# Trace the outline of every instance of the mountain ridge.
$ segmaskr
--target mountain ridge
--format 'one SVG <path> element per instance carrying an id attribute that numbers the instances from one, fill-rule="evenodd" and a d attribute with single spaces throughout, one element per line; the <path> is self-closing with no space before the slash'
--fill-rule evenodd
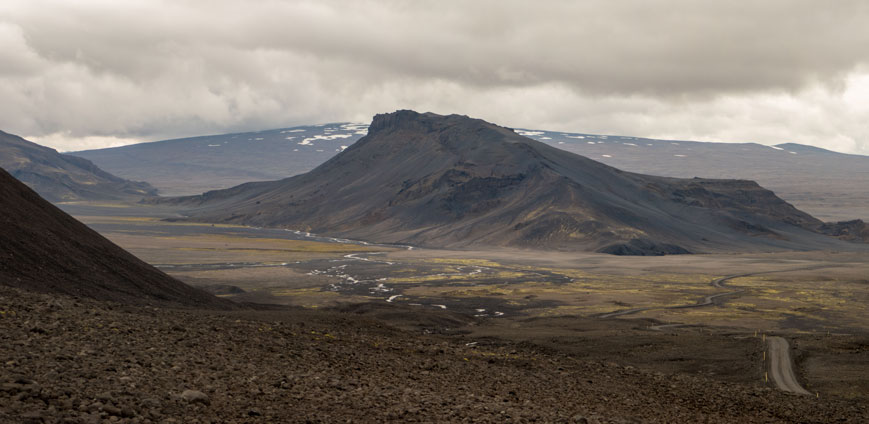
<path id="1" fill-rule="evenodd" d="M 87 200 L 109 200 L 132 199 L 156 195 L 158 191 L 145 182 L 129 181 L 106 172 L 90 161 L 84 158 L 59 153 L 53 149 L 33 143 L 15 135 L 0 131 L 0 166 L 13 176 L 37 191 L 41 196 L 53 202 Z"/>
<path id="2" fill-rule="evenodd" d="M 749 179 L 755 181 L 797 207 L 825 221 L 869 220 L 869 157 L 845 154 L 786 143 L 774 146 L 751 143 L 724 143 L 653 139 L 636 137 L 521 129 L 515 128 L 517 133 L 558 148 L 578 154 L 626 171 L 679 178 Z M 126 178 L 148 181 L 167 196 L 193 195 L 255 181 L 277 180 L 310 171 L 351 145 L 367 133 L 367 124 L 331 123 L 252 132 L 196 137 L 71 153 L 91 160 L 108 171 Z"/>
<path id="3" fill-rule="evenodd" d="M 244 184 L 236 187 L 161 202 L 188 205 L 191 220 L 285 227 L 349 238 L 441 248 L 464 248 L 490 246 L 655 254 L 739 250 L 748 246 L 763 249 L 798 249 L 801 242 L 816 246 L 837 244 L 818 232 L 823 223 L 792 206 L 751 180 L 670 179 L 626 172 L 519 135 L 514 130 L 463 116 L 399 111 L 374 117 L 367 135 L 311 172 L 277 181 Z"/>

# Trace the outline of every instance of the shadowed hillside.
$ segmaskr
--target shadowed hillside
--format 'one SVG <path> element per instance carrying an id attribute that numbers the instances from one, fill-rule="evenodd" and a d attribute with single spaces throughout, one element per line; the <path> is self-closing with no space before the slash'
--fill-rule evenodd
<path id="1" fill-rule="evenodd" d="M 107 200 L 132 199 L 156 195 L 156 190 L 147 183 L 131 181 L 121 178 L 104 171 L 88 160 L 78 157 L 59 153 L 53 149 L 30 142 L 20 137 L 0 131 L 0 166 L 6 170 L 16 178 L 31 187 L 43 197 L 51 202 L 86 200 Z"/>
<path id="2" fill-rule="evenodd" d="M 0 284 L 37 291 L 88 297 L 134 304 L 160 304 L 205 307 L 232 308 L 235 304 L 193 288 L 170 277 L 133 256 L 49 203 L 0 168 L 0 264 Z"/>

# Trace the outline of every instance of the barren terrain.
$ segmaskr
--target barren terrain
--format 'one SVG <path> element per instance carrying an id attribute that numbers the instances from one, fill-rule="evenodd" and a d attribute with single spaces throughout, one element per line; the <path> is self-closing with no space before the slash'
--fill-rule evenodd
<path id="1" fill-rule="evenodd" d="M 816 398 L 848 399 L 866 405 L 869 382 L 857 373 L 869 364 L 867 312 L 869 261 L 859 253 L 797 253 L 623 257 L 607 255 L 507 250 L 477 251 L 426 250 L 404 246 L 373 245 L 282 230 L 160 221 L 173 214 L 166 209 L 137 206 L 123 208 L 88 205 L 65 205 L 79 218 L 134 254 L 179 279 L 230 299 L 301 307 L 305 310 L 349 311 L 415 334 L 439 335 L 460 344 L 525 346 L 576 359 L 616 363 L 652 373 L 698 376 L 723 383 L 775 388 L 774 381 L 768 381 L 763 334 L 782 336 L 791 343 L 796 379 Z M 732 293 L 702 305 L 711 296 Z M 607 314 L 628 311 L 606 319 Z"/>
<path id="2" fill-rule="evenodd" d="M 360 311 L 314 311 L 298 309 L 270 312 L 219 312 L 181 311 L 129 306 L 0 288 L 0 356 L 0 420 L 11 423 L 124 421 L 129 422 L 407 422 L 453 421 L 458 422 L 761 422 L 791 421 L 812 422 L 859 422 L 866 419 L 865 404 L 847 400 L 793 396 L 764 387 L 758 382 L 749 384 L 718 381 L 706 376 L 651 372 L 608 361 L 583 358 L 532 345 L 489 341 L 471 342 L 458 338 L 392 328 Z M 391 308 L 418 323 L 430 321 L 450 322 L 439 312 L 410 314 L 406 308 Z"/>

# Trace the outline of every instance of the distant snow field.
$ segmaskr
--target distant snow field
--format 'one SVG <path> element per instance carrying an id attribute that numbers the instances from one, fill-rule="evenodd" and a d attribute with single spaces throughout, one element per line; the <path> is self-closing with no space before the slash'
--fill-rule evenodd
<path id="1" fill-rule="evenodd" d="M 313 141 L 322 140 L 332 140 L 339 139 L 348 138 L 353 136 L 353 134 L 349 134 L 345 133 L 346 134 L 320 134 L 309 137 L 304 139 L 297 144 L 304 145 L 311 145 Z"/>
<path id="2" fill-rule="evenodd" d="M 523 136 L 539 136 L 545 134 L 545 132 L 541 131 L 534 131 L 520 130 L 516 130 L 516 134 L 517 133 Z"/>
<path id="3" fill-rule="evenodd" d="M 347 124 L 344 124 L 340 126 L 342 130 L 349 131 L 353 132 L 353 134 L 358 135 L 367 135 L 368 131 L 368 124 L 360 123 L 351 123 Z"/>

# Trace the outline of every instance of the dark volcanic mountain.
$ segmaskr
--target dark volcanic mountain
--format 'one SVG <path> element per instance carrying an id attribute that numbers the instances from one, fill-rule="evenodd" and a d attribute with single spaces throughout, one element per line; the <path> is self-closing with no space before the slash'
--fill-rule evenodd
<path id="1" fill-rule="evenodd" d="M 99 200 L 113 200 L 156 195 L 156 190 L 147 183 L 126 180 L 105 172 L 87 159 L 58 153 L 56 150 L 27 141 L 20 137 L 0 131 L 0 166 L 50 201 Z"/>
<path id="2" fill-rule="evenodd" d="M 206 307 L 231 308 L 233 303 L 213 296 L 174 279 L 138 259 L 55 207 L 0 168 L 0 284 L 37 291 L 56 293 L 136 304 L 158 304 Z"/>
<path id="3" fill-rule="evenodd" d="M 584 156 L 622 170 L 650 175 L 684 178 L 749 179 L 758 183 L 801 210 L 825 221 L 850 220 L 860 218 L 869 222 L 869 156 L 843 154 L 800 144 L 786 143 L 772 146 L 755 143 L 700 142 L 540 130 L 516 129 L 516 133 L 560 149 Z M 182 196 L 231 187 L 251 181 L 278 180 L 310 171 L 354 143 L 367 133 L 367 124 L 331 123 L 244 133 L 222 134 L 137 144 L 119 147 L 69 153 L 92 161 L 104 170 L 127 179 L 147 181 L 167 196 Z"/>
<path id="4" fill-rule="evenodd" d="M 245 184 L 233 188 L 170 201 L 196 207 L 190 217 L 197 220 L 284 227 L 349 238 L 434 247 L 464 248 L 487 246 L 599 251 L 618 254 L 658 254 L 719 251 L 840 248 L 847 243 L 819 233 L 839 231 L 845 239 L 861 229 L 862 222 L 854 223 L 856 230 L 834 225 L 825 230 L 822 222 L 800 211 L 752 181 L 663 178 L 625 172 L 516 134 L 513 130 L 463 116 L 401 111 L 374 117 L 367 136 L 309 173 L 277 181 Z"/>

